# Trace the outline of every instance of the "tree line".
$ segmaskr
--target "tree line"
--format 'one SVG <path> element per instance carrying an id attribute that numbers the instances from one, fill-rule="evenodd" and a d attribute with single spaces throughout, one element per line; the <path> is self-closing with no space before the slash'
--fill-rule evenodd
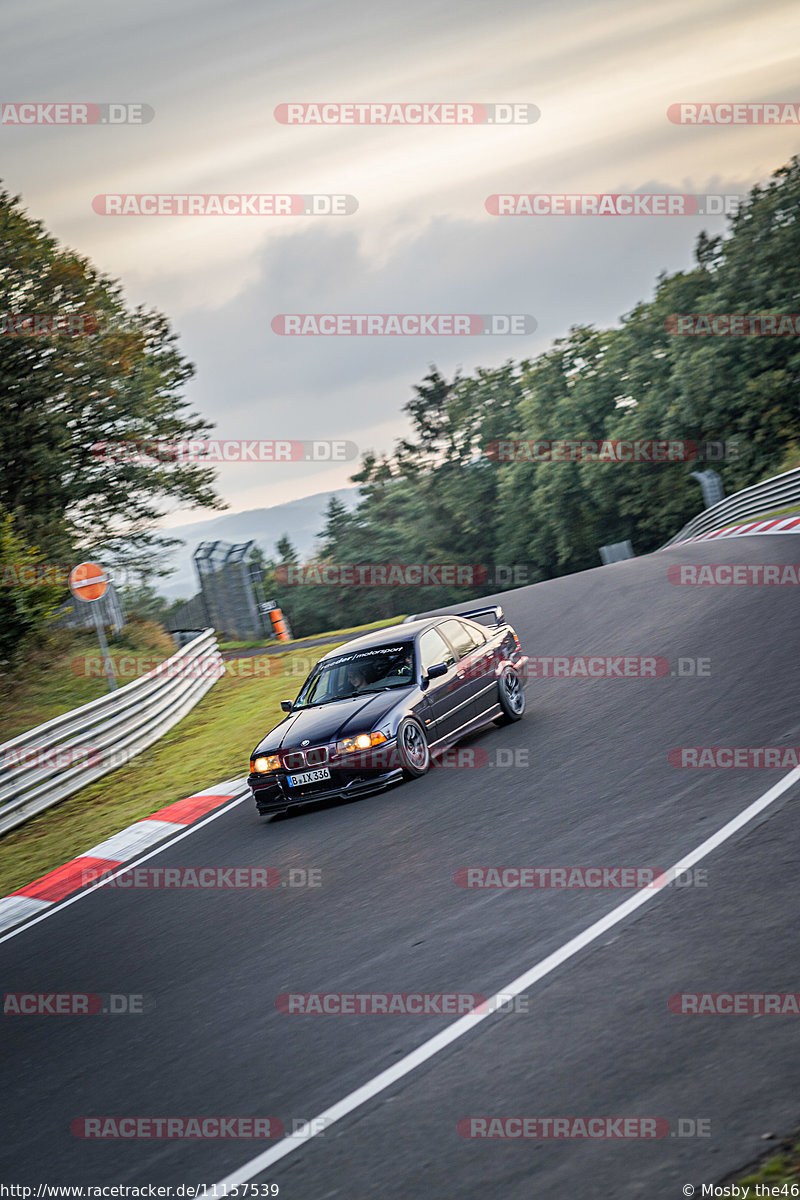
<path id="1" fill-rule="evenodd" d="M 367 455 L 352 480 L 361 486 L 361 502 L 352 513 L 332 498 L 315 562 L 332 564 L 441 563 L 484 564 L 493 591 L 599 566 L 599 546 L 630 539 L 637 555 L 655 551 L 705 505 L 693 472 L 716 470 L 728 495 L 800 462 L 800 161 L 795 157 L 765 184 L 754 187 L 722 236 L 698 235 L 693 269 L 659 276 L 652 299 L 638 304 L 612 329 L 575 326 L 549 349 L 533 358 L 446 379 L 432 366 L 404 410 L 411 421 L 411 437 L 399 441 L 391 455 Z M 324 585 L 281 587 L 279 570 L 273 587 L 297 632 L 312 632 L 457 602 L 487 592 L 487 588 L 400 586 L 391 588 Z M 534 458 L 545 443 L 642 444 L 643 461 L 615 461 L 612 457 Z M 682 457 L 647 462 L 648 446 L 656 441 L 683 448 Z M 791 316 L 784 322 L 708 320 L 733 314 Z M 269 566 L 287 565 L 284 551 Z"/>
<path id="2" fill-rule="evenodd" d="M 639 555 L 657 549 L 704 505 L 692 471 L 714 468 L 728 494 L 800 462 L 800 354 L 797 333 L 748 326 L 748 332 L 717 336 L 695 318 L 715 314 L 800 314 L 800 160 L 795 158 L 747 196 L 723 236 L 698 236 L 693 269 L 658 276 L 651 300 L 639 303 L 611 329 L 577 326 L 535 357 L 446 379 L 433 364 L 404 407 L 411 429 L 390 454 L 366 454 L 352 480 L 360 486 L 360 502 L 352 512 L 332 499 L 313 561 L 317 564 L 467 564 L 482 567 L 473 584 L 289 585 L 287 568 L 298 560 L 287 538 L 264 563 L 266 590 L 287 613 L 297 635 L 418 611 L 599 565 L 599 546 L 630 539 Z M 0 563 L 65 562 L 93 556 L 140 570 L 143 586 L 129 601 L 163 609 L 153 586 L 175 541 L 154 531 L 167 506 L 226 508 L 214 488 L 215 470 L 201 461 L 113 452 L 113 447 L 205 439 L 213 428 L 181 395 L 195 368 L 182 356 L 165 315 L 126 305 L 120 283 L 101 275 L 86 258 L 61 246 L 9 193 L 0 190 L 0 455 Z M 64 586 L 0 587 L 0 671 L 19 659 L 64 595 Z M 582 453 L 572 460 L 539 454 L 543 443 L 695 445 L 702 457 L 630 462 Z M 27 320 L 35 315 L 59 314 L 59 327 Z"/>

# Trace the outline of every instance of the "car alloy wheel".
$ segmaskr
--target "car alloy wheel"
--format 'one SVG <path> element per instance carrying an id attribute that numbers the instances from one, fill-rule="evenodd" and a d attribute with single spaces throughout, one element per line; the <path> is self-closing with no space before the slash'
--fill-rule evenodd
<path id="1" fill-rule="evenodd" d="M 406 775 L 415 778 L 424 775 L 430 766 L 430 751 L 425 733 L 421 725 L 413 718 L 405 718 L 398 727 L 397 736 L 397 743 L 398 753 L 401 765 Z"/>
<path id="2" fill-rule="evenodd" d="M 515 670 L 507 666 L 498 680 L 498 702 L 503 713 L 502 717 L 496 719 L 496 724 L 507 724 L 521 719 L 525 711 L 525 694 L 521 683 Z"/>

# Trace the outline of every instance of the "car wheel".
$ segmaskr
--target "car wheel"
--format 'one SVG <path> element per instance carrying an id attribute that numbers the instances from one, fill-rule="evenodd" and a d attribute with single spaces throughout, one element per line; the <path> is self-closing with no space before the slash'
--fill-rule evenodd
<path id="1" fill-rule="evenodd" d="M 406 718 L 400 723 L 397 733 L 397 746 L 400 763 L 406 776 L 412 778 L 421 777 L 426 773 L 430 765 L 430 752 L 425 732 L 419 722 L 412 718 Z"/>
<path id="2" fill-rule="evenodd" d="M 498 681 L 498 702 L 503 715 L 494 719 L 496 725 L 505 725 L 521 719 L 525 711 L 525 693 L 516 672 L 510 667 L 506 667 Z"/>

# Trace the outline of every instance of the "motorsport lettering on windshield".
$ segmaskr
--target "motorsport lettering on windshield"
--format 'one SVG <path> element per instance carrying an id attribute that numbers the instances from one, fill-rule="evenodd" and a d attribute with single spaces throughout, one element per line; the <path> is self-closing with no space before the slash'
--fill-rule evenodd
<path id="1" fill-rule="evenodd" d="M 335 659 L 329 660 L 321 664 L 323 669 L 329 667 L 334 667 L 353 660 L 367 657 L 371 657 L 377 654 L 398 654 L 408 651 L 411 647 L 411 642 L 403 644 L 387 647 L 380 647 L 372 648 L 347 655 L 339 656 Z"/>
<path id="2" fill-rule="evenodd" d="M 382 674 L 386 669 L 387 664 L 381 664 L 382 659 L 398 659 L 413 654 L 413 646 L 410 641 L 405 643 L 368 648 L 319 662 L 314 672 L 307 680 L 296 701 L 296 708 L 311 707 L 376 691 L 388 690 L 394 687 L 408 686 L 410 679 L 403 679 L 398 682 L 386 683 L 377 688 L 360 686 L 355 692 L 351 689 L 345 693 L 340 688 L 333 694 L 331 681 L 340 677 L 339 672 L 358 665 L 359 671 L 374 674 L 376 669 Z M 374 678 L 370 682 L 376 682 Z"/>

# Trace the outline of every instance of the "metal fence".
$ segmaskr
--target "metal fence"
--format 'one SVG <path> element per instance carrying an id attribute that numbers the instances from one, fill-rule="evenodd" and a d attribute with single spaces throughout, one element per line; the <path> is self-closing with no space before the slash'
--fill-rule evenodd
<path id="1" fill-rule="evenodd" d="M 246 543 L 233 545 L 220 541 L 202 543 L 196 548 L 193 557 L 211 624 L 229 637 L 246 640 L 257 639 L 263 635 L 264 625 L 258 610 L 250 566 L 246 559 L 255 544 L 253 540 Z"/>
<path id="2" fill-rule="evenodd" d="M 213 625 L 203 595 L 199 593 L 177 609 L 163 622 L 167 631 L 174 633 L 190 630 L 200 630 Z"/>
<path id="3" fill-rule="evenodd" d="M 208 630 L 142 677 L 112 693 L 43 724 L 0 745 L 0 835 L 64 799 L 123 764 L 155 742 L 193 708 L 225 670 L 213 628 Z"/>
<path id="4" fill-rule="evenodd" d="M 608 565 L 629 559 L 635 557 L 631 540 L 629 539 L 617 543 L 601 546 L 599 552 L 603 565 Z"/>
<path id="5" fill-rule="evenodd" d="M 257 601 L 265 599 L 261 593 L 261 570 L 256 564 L 246 560 L 255 544 L 255 540 L 233 545 L 222 541 L 202 542 L 197 547 L 193 556 L 201 591 L 174 612 L 166 622 L 166 627 L 171 633 L 210 625 L 217 629 L 223 637 L 246 640 L 256 640 L 273 636 L 269 623 L 262 614 Z"/>
<path id="6" fill-rule="evenodd" d="M 660 549 L 702 534 L 720 529 L 727 525 L 760 517 L 776 510 L 800 504 L 800 467 L 749 487 L 723 500 L 701 513 L 690 521 Z"/>

